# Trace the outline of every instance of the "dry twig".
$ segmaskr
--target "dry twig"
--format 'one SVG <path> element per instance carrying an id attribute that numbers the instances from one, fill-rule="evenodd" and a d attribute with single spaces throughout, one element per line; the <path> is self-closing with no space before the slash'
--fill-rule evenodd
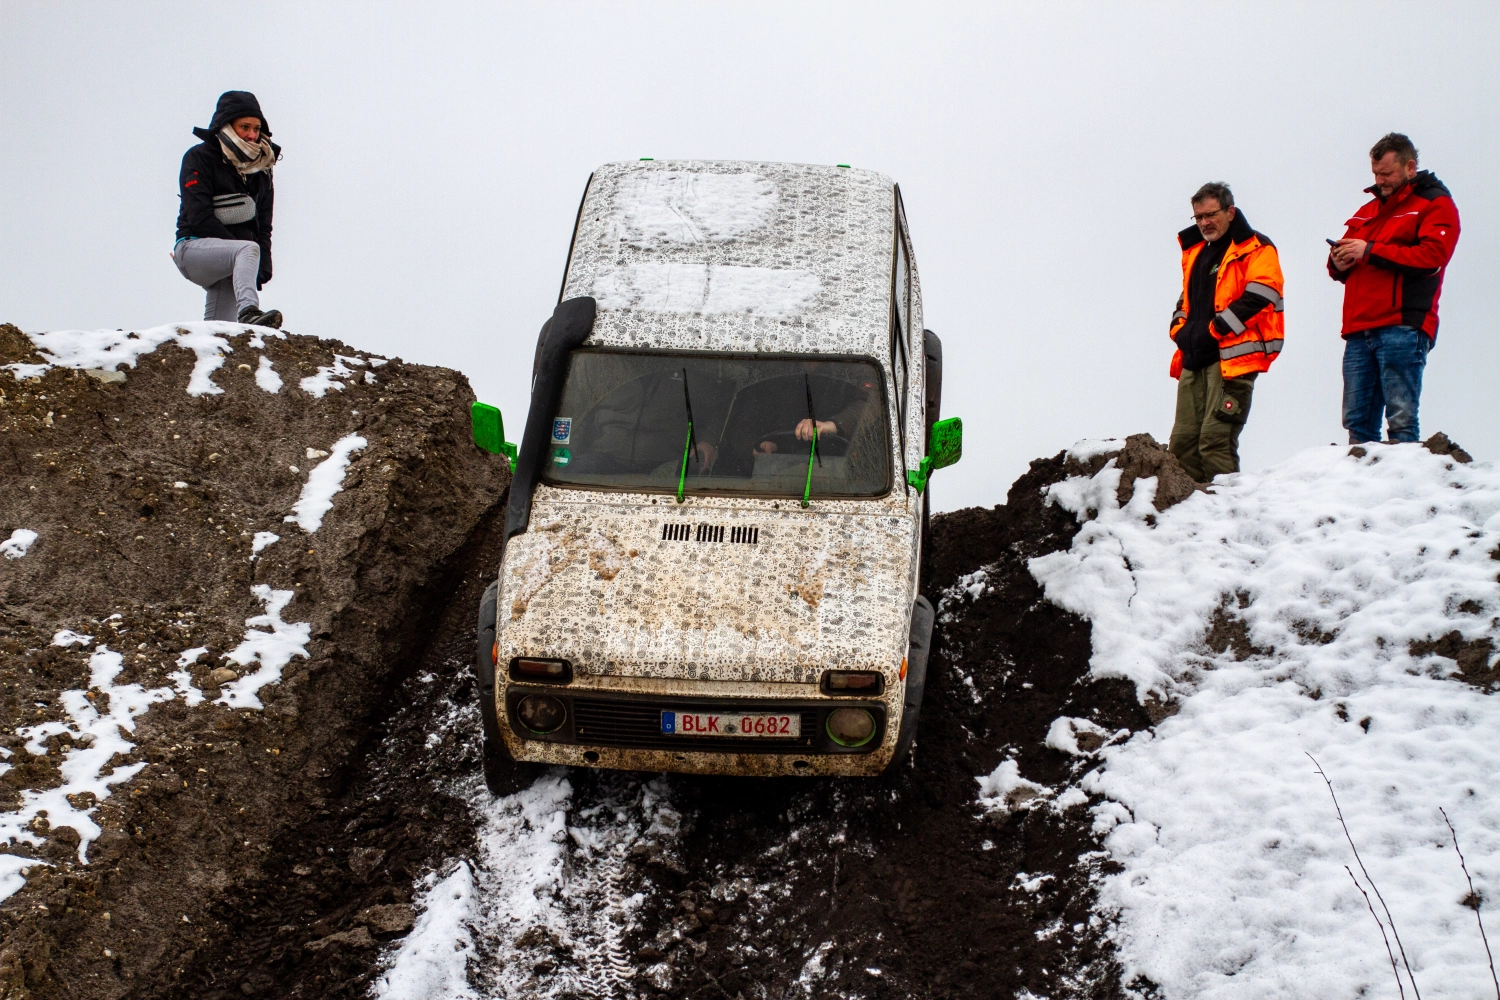
<path id="1" fill-rule="evenodd" d="M 1395 956 L 1391 949 L 1389 939 L 1386 934 L 1384 925 L 1376 914 L 1370 901 L 1368 895 L 1353 874 L 1351 869 L 1345 864 L 1346 871 L 1350 874 L 1351 879 L 1364 897 L 1372 917 L 1376 919 L 1377 925 L 1381 932 L 1396 981 L 1400 995 L 1404 999 L 1404 989 L 1396 963 Z"/>
<path id="2" fill-rule="evenodd" d="M 1500 1000 L 1500 978 L 1497 978 L 1493 957 L 1483 926 L 1480 910 L 1481 900 L 1474 887 L 1472 879 L 1467 870 L 1466 863 L 1458 844 L 1455 829 L 1444 809 L 1439 807 L 1440 812 L 1449 828 L 1458 857 L 1469 887 L 1469 899 L 1472 899 L 1481 937 L 1484 944 L 1494 985 L 1496 990 L 1497 1000 Z"/>
<path id="3" fill-rule="evenodd" d="M 1389 908 L 1359 855 L 1338 803 L 1331 781 L 1311 753 L 1304 751 L 1315 765 L 1316 771 L 1324 780 L 1334 804 L 1337 816 L 1356 860 L 1362 872 L 1381 903 L 1391 930 L 1391 934 L 1395 937 L 1407 975 L 1412 983 L 1417 1000 L 1420 1000 L 1420 993 Z"/>

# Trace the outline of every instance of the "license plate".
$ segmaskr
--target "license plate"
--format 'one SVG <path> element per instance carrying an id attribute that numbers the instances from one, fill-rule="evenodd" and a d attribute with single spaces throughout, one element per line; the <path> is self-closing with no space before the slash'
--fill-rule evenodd
<path id="1" fill-rule="evenodd" d="M 791 739 L 800 737 L 801 713 L 775 714 L 740 714 L 732 713 L 720 714 L 665 711 L 661 711 L 661 730 L 663 734 L 689 736 L 718 736 Z"/>

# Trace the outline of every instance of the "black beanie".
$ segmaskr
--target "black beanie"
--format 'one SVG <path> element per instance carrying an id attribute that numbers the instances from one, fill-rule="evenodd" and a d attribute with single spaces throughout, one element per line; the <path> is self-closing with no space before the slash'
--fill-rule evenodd
<path id="1" fill-rule="evenodd" d="M 262 122 L 261 133 L 268 138 L 272 133 L 254 94 L 246 91 L 227 91 L 219 97 L 214 115 L 208 131 L 216 132 L 226 125 L 242 117 L 256 117 Z"/>

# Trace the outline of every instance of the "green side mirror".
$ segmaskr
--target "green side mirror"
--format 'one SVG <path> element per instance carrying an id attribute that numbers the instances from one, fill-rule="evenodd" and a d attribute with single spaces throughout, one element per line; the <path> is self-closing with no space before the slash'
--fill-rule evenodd
<path id="1" fill-rule="evenodd" d="M 958 462 L 962 455 L 962 418 L 954 417 L 936 422 L 931 428 L 928 443 L 928 454 L 932 460 L 932 469 L 936 470 L 950 466 Z"/>
<path id="2" fill-rule="evenodd" d="M 499 409 L 491 405 L 476 401 L 471 405 L 471 419 L 473 440 L 476 446 L 492 454 L 503 454 L 509 461 L 511 470 L 514 471 L 517 452 L 516 444 L 504 441 L 503 419 Z"/>

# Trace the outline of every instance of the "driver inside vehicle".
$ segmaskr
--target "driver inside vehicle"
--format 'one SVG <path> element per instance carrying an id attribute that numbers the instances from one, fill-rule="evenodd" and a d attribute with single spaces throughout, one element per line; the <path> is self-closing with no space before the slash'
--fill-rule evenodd
<path id="1" fill-rule="evenodd" d="M 812 408 L 813 414 L 799 419 L 790 433 L 798 442 L 812 442 L 815 425 L 819 437 L 835 435 L 848 440 L 871 410 L 878 406 L 878 392 L 872 380 L 862 380 L 858 386 L 839 380 L 819 378 L 820 399 L 825 402 L 834 395 L 842 407 L 827 420 L 817 416 L 817 408 L 812 400 L 811 379 L 805 386 L 809 400 L 803 411 Z M 773 454 L 781 450 L 775 438 L 786 436 L 772 434 L 754 446 L 754 453 Z M 787 411 L 796 412 L 794 403 Z M 778 386 L 785 393 L 786 386 Z M 776 380 L 784 383 L 787 379 Z"/>

